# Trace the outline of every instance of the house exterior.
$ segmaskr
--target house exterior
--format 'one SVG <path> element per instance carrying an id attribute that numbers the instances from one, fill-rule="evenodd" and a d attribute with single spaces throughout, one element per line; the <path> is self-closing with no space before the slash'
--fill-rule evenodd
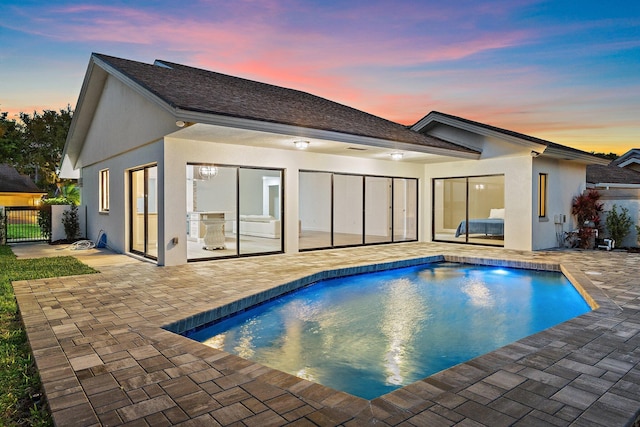
<path id="1" fill-rule="evenodd" d="M 574 228 L 570 214 L 571 199 L 586 188 L 586 165 L 608 163 L 598 157 L 544 140 L 438 112 L 431 112 L 410 128 L 305 92 L 289 89 L 159 60 L 152 65 L 94 53 L 90 60 L 63 154 L 62 177 L 79 179 L 86 208 L 88 238 L 95 238 L 102 229 L 112 249 L 155 259 L 159 265 L 176 265 L 190 261 L 408 241 L 439 241 L 501 246 L 524 251 L 558 246 L 557 233 Z"/>
<path id="2" fill-rule="evenodd" d="M 7 164 L 0 164 L 0 206 L 38 206 L 42 198 L 46 193 L 39 189 L 31 179 L 27 175 L 22 175 L 13 167 Z"/>
<path id="3" fill-rule="evenodd" d="M 624 207 L 628 210 L 628 214 L 634 224 L 640 226 L 640 149 L 632 149 L 607 165 L 587 165 L 587 187 L 598 190 L 605 214 L 611 210 L 615 204 L 619 214 Z M 616 246 L 621 247 L 637 246 L 640 242 L 636 229 L 632 227 L 629 233 L 622 242 L 616 242 Z"/>

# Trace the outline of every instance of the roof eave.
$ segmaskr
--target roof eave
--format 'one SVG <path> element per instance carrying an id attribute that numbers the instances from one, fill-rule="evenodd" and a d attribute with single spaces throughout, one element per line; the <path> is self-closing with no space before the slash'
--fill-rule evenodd
<path id="1" fill-rule="evenodd" d="M 496 131 L 464 121 L 455 119 L 455 118 L 443 115 L 437 112 L 432 112 L 411 127 L 412 130 L 419 131 L 436 122 L 451 126 L 473 133 L 485 136 L 501 139 L 514 144 L 524 146 L 529 148 L 533 151 L 540 153 L 544 152 L 548 145 L 541 143 L 537 143 Z M 468 148 L 474 148 L 473 146 L 467 145 L 462 142 L 455 142 Z"/>
<path id="2" fill-rule="evenodd" d="M 187 122 L 207 124 L 241 129 L 295 136 L 305 138 L 321 139 L 383 148 L 388 148 L 468 159 L 480 159 L 480 153 L 476 151 L 472 152 L 460 151 L 437 147 L 406 142 L 365 136 L 335 131 L 325 130 L 272 122 L 194 111 L 177 108 L 174 112 L 176 119 Z"/>
<path id="3" fill-rule="evenodd" d="M 589 164 L 608 165 L 610 162 L 610 160 L 606 159 L 593 155 L 587 153 L 577 152 L 573 150 L 567 150 L 557 147 L 549 146 L 542 153 L 544 157 L 549 157 L 569 161 L 573 161 L 579 163 Z"/>

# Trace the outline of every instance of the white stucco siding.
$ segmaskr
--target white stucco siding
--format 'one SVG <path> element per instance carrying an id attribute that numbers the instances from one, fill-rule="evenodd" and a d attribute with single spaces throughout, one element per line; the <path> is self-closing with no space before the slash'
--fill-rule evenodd
<path id="1" fill-rule="evenodd" d="M 87 209 L 88 239 L 95 240 L 102 229 L 107 235 L 107 243 L 110 248 L 121 253 L 128 252 L 128 238 L 129 234 L 128 215 L 129 201 L 128 174 L 129 170 L 145 165 L 158 163 L 159 169 L 159 196 L 161 196 L 161 177 L 163 144 L 161 140 L 129 152 L 124 155 L 115 156 L 82 169 L 82 206 Z M 104 169 L 109 169 L 110 203 L 110 208 L 108 213 L 99 212 L 99 172 Z M 159 221 L 163 221 L 162 212 L 159 212 Z"/>
<path id="2" fill-rule="evenodd" d="M 428 134 L 452 142 L 481 151 L 481 159 L 487 159 L 506 156 L 519 156 L 530 155 L 532 148 L 526 145 L 517 145 L 496 137 L 487 136 L 443 124 L 437 124 L 428 130 Z"/>
<path id="3" fill-rule="evenodd" d="M 433 200 L 431 192 L 432 188 L 431 182 L 435 178 L 441 178 L 492 175 L 504 175 L 505 191 L 504 208 L 505 206 L 504 245 L 506 249 L 531 250 L 533 245 L 531 233 L 532 208 L 532 181 L 531 177 L 532 159 L 530 154 L 517 157 L 506 157 L 490 159 L 479 161 L 465 161 L 425 165 L 425 182 L 423 186 L 423 203 L 427 212 L 431 212 Z M 429 215 L 423 226 L 423 240 L 432 241 L 431 219 Z"/>
<path id="4" fill-rule="evenodd" d="M 419 178 L 422 184 L 424 165 L 386 160 L 376 160 L 345 156 L 322 154 L 305 151 L 288 150 L 179 139 L 168 136 L 165 140 L 164 167 L 165 175 L 164 185 L 166 197 L 165 210 L 166 220 L 164 224 L 165 245 L 166 253 L 164 260 L 165 265 L 175 265 L 185 263 L 187 258 L 185 217 L 186 211 L 186 164 L 191 163 L 213 163 L 231 165 L 284 169 L 284 184 L 285 252 L 298 252 L 298 176 L 300 170 L 307 170 Z M 174 236 L 178 238 L 179 244 L 174 246 L 169 243 Z M 425 202 L 421 200 L 420 217 L 424 216 L 422 208 Z"/>
<path id="5" fill-rule="evenodd" d="M 145 144 L 151 143 L 161 138 L 166 134 L 176 130 L 175 120 L 171 115 L 143 97 L 114 77 L 109 76 L 106 82 L 82 148 L 77 167 L 84 167 L 120 154 Z"/>
<path id="6" fill-rule="evenodd" d="M 532 203 L 533 208 L 532 222 L 531 226 L 533 237 L 532 250 L 553 248 L 559 246 L 558 236 L 565 232 L 576 228 L 574 219 L 571 215 L 571 206 L 573 198 L 585 190 L 586 169 L 585 165 L 572 162 L 538 157 L 533 160 L 532 181 Z M 538 178 L 541 173 L 547 174 L 547 216 L 543 218 L 538 218 Z M 566 223 L 555 224 L 556 215 L 565 215 Z"/>

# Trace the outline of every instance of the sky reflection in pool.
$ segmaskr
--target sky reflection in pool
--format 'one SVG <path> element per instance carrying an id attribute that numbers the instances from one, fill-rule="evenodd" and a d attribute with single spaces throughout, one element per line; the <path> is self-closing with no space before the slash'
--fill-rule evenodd
<path id="1" fill-rule="evenodd" d="M 562 274 L 554 273 L 449 263 L 440 263 L 371 273 L 324 281 L 252 309 L 197 332 L 187 335 L 192 339 L 279 370 L 329 386 L 367 399 L 371 399 L 589 311 L 589 306 Z"/>

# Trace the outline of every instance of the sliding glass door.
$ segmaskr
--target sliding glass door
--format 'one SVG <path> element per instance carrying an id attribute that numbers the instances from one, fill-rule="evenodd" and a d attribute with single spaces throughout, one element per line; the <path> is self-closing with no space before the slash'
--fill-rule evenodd
<path id="1" fill-rule="evenodd" d="M 186 208 L 187 246 L 187 257 L 189 261 L 283 252 L 282 230 L 283 226 L 282 170 L 206 164 L 188 164 L 187 169 L 187 204 Z"/>
<path id="2" fill-rule="evenodd" d="M 418 179 L 355 175 L 309 171 L 299 171 L 299 249 L 304 250 L 386 243 L 417 240 L 418 194 Z"/>
<path id="3" fill-rule="evenodd" d="M 158 249 L 158 224 L 157 185 L 157 166 L 146 166 L 139 169 L 130 171 L 129 179 L 130 187 L 130 251 L 151 259 L 157 259 Z"/>
<path id="4" fill-rule="evenodd" d="M 433 240 L 503 246 L 504 242 L 504 222 L 505 218 L 504 201 L 504 175 L 499 175 L 489 176 L 445 178 L 433 180 L 433 197 L 432 236 Z"/>

